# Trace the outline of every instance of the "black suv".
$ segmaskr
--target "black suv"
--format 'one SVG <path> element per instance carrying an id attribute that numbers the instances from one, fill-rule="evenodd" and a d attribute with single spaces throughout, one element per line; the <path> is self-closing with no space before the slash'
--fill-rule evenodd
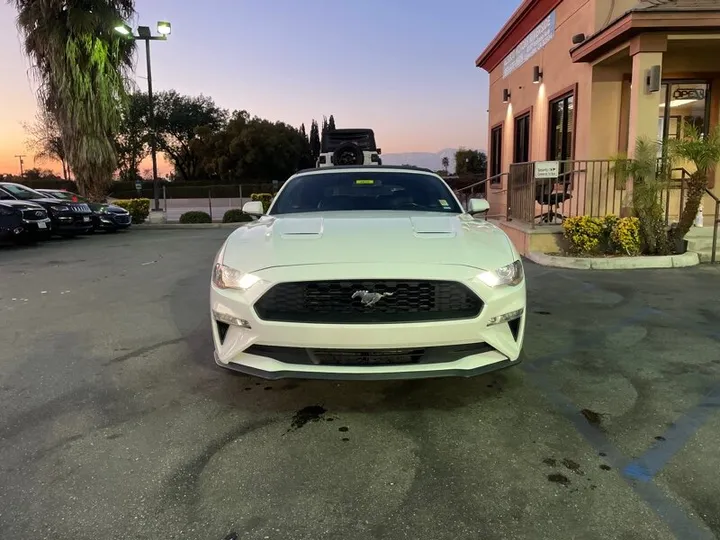
<path id="1" fill-rule="evenodd" d="M 37 191 L 50 197 L 65 201 L 85 203 L 90 207 L 93 213 L 93 231 L 98 230 L 103 230 L 107 232 L 115 232 L 119 230 L 128 229 L 131 225 L 131 217 L 128 211 L 121 207 L 106 203 L 98 203 L 92 202 L 77 194 L 66 190 L 56 189 L 38 189 Z"/>
<path id="2" fill-rule="evenodd" d="M 41 206 L 32 202 L 12 200 L 0 200 L 0 241 L 9 241 L 20 244 L 28 243 L 47 238 L 51 235 L 52 225 L 45 209 Z"/>
<path id="3" fill-rule="evenodd" d="M 15 200 L 35 203 L 43 207 L 47 212 L 52 224 L 52 233 L 62 236 L 72 236 L 89 232 L 93 229 L 93 212 L 86 203 L 70 203 L 49 197 L 20 184 L 0 182 L 0 201 L 6 201 Z"/>

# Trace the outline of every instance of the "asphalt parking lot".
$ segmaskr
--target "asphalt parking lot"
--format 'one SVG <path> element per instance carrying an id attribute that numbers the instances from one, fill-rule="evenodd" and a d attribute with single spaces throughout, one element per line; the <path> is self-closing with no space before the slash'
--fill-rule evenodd
<path id="1" fill-rule="evenodd" d="M 212 361 L 208 308 L 209 271 L 215 253 L 228 229 L 141 231 L 49 242 L 35 248 L 0 248 L 0 538 L 71 540 L 107 538 L 223 540 L 227 538 L 288 540 L 355 539 L 471 540 L 484 539 L 720 539 L 720 269 L 707 266 L 681 270 L 582 273 L 526 265 L 530 291 L 525 363 L 521 367 L 477 378 L 382 382 L 264 381 L 220 371 Z"/>

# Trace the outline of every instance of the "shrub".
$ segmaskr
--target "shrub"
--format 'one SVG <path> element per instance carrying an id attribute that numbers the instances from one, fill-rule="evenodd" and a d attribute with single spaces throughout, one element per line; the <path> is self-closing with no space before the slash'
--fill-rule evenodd
<path id="1" fill-rule="evenodd" d="M 641 243 L 640 220 L 634 217 L 619 218 L 613 215 L 609 215 L 604 218 L 594 218 L 587 216 L 571 217 L 566 219 L 563 223 L 564 236 L 569 243 L 571 253 L 581 255 L 590 255 L 602 253 L 635 256 L 641 253 Z"/>
<path id="2" fill-rule="evenodd" d="M 565 239 L 569 242 L 571 253 L 581 255 L 587 255 L 599 252 L 605 235 L 604 220 L 587 216 L 579 216 L 577 217 L 569 217 L 565 219 L 562 226 Z"/>
<path id="3" fill-rule="evenodd" d="M 239 209 L 231 209 L 226 211 L 222 219 L 222 223 L 236 223 L 247 222 L 252 221 L 252 217 L 246 214 Z"/>
<path id="4" fill-rule="evenodd" d="M 641 249 L 640 222 L 638 218 L 634 217 L 619 218 L 615 218 L 613 226 L 610 233 L 610 245 L 613 251 L 631 256 L 640 255 Z"/>
<path id="5" fill-rule="evenodd" d="M 130 214 L 133 224 L 142 224 L 147 218 L 150 211 L 150 199 L 144 198 L 138 198 L 134 199 L 116 200 L 112 204 L 119 206 L 127 210 Z"/>
<path id="6" fill-rule="evenodd" d="M 182 214 L 179 219 L 179 223 L 184 224 L 193 224 L 212 223 L 211 217 L 208 213 L 201 211 L 189 211 Z"/>
<path id="7" fill-rule="evenodd" d="M 263 205 L 264 212 L 267 212 L 273 197 L 272 193 L 251 193 L 251 200 L 256 201 L 261 201 Z"/>

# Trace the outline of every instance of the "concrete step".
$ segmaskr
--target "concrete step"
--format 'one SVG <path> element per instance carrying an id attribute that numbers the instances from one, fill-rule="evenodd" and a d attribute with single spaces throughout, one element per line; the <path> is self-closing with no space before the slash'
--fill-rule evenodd
<path id="1" fill-rule="evenodd" d="M 701 263 L 710 263 L 712 258 L 712 254 L 710 249 L 705 250 L 689 250 L 698 253 L 699 259 Z M 720 262 L 720 249 L 716 249 L 716 262 Z"/>

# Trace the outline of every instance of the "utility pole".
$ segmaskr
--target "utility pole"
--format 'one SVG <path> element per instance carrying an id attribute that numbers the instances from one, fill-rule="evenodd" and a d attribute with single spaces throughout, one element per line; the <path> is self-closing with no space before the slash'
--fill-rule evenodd
<path id="1" fill-rule="evenodd" d="M 23 169 L 24 162 L 23 158 L 27 156 L 25 155 L 15 155 L 15 157 L 19 159 L 20 171 L 20 176 L 23 177 L 24 175 L 24 167 Z"/>

